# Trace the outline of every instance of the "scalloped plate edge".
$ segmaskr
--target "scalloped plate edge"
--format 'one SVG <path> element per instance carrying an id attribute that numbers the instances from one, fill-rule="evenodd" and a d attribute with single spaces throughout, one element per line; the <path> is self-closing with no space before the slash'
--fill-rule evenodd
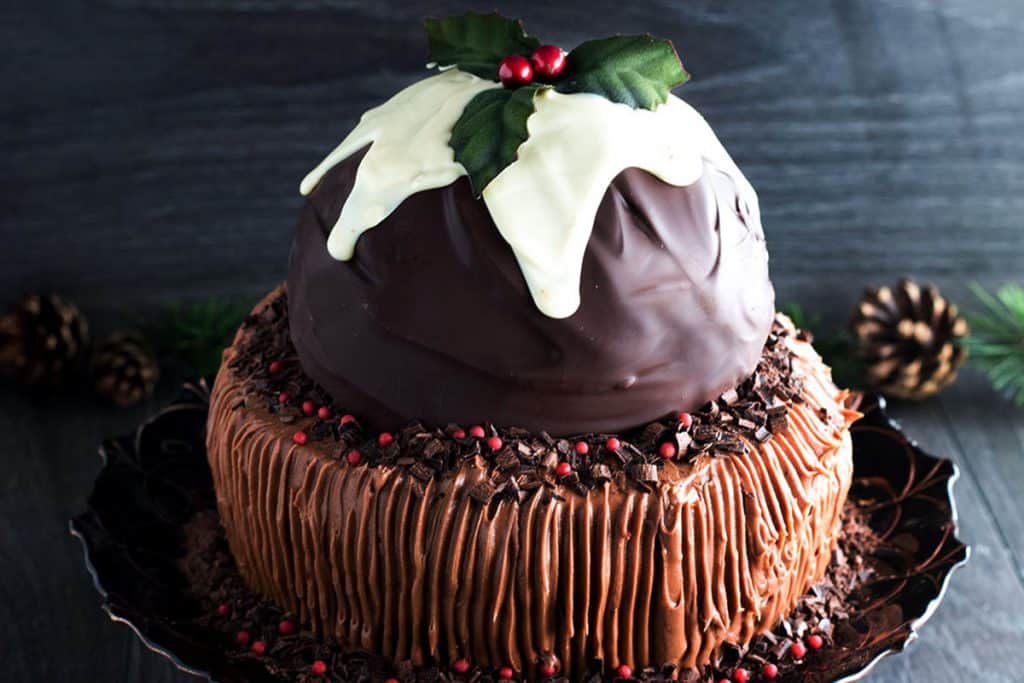
<path id="1" fill-rule="evenodd" d="M 92 583 L 103 599 L 102 608 L 112 622 L 125 625 L 129 628 L 148 650 L 166 658 L 179 670 L 209 683 L 215 683 L 209 672 L 194 668 L 185 663 L 174 654 L 171 650 L 152 641 L 130 620 L 117 614 L 109 601 L 109 594 L 100 579 L 91 559 L 92 549 L 83 531 L 78 528 L 79 519 L 85 515 L 76 515 L 68 524 L 70 535 L 80 542 L 86 568 L 92 579 Z"/>

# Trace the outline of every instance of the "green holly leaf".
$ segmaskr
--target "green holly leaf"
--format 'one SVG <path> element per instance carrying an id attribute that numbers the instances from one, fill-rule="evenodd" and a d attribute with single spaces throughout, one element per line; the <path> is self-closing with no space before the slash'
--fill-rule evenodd
<path id="1" fill-rule="evenodd" d="M 506 56 L 513 54 L 528 56 L 540 45 L 540 41 L 525 34 L 521 22 L 505 18 L 495 12 L 483 14 L 470 11 L 463 15 L 441 19 L 427 19 L 425 23 L 429 46 L 429 59 L 441 67 L 455 66 L 461 70 L 489 80 L 496 81 L 499 63 Z"/>
<path id="2" fill-rule="evenodd" d="M 488 183 L 516 159 L 518 147 L 528 138 L 526 121 L 534 111 L 534 97 L 540 86 L 530 85 L 515 90 L 503 89 L 488 90 L 478 94 L 469 102 L 454 127 L 449 143 L 455 153 L 455 159 L 466 168 L 475 195 L 479 196 Z"/>
<path id="3" fill-rule="evenodd" d="M 671 89 L 686 82 L 689 78 L 671 42 L 644 36 L 620 36 L 584 42 L 568 54 L 566 71 L 555 88 L 561 93 L 591 93 L 600 95 L 614 102 L 651 110 L 665 102 Z"/>

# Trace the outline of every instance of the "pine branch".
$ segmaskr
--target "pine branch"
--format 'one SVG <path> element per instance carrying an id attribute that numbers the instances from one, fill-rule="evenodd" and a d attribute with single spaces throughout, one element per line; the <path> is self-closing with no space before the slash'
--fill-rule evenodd
<path id="1" fill-rule="evenodd" d="M 832 370 L 833 379 L 837 385 L 852 388 L 862 388 L 864 384 L 865 369 L 863 360 L 856 356 L 849 338 L 844 332 L 823 330 L 821 315 L 815 314 L 807 314 L 799 304 L 791 302 L 781 306 L 779 310 L 789 317 L 797 328 L 810 332 L 814 338 L 813 345 L 823 360 Z"/>
<path id="2" fill-rule="evenodd" d="M 249 312 L 249 307 L 241 304 L 215 299 L 185 306 L 178 302 L 169 303 L 151 334 L 160 355 L 172 357 L 186 364 L 192 372 L 203 377 L 212 377 L 218 370 L 224 348 L 230 344 L 235 332 Z"/>
<path id="3" fill-rule="evenodd" d="M 994 388 L 1004 394 L 1017 405 L 1024 407 L 1024 288 L 1013 282 L 1000 287 L 994 296 L 976 283 L 972 283 L 969 288 L 983 306 L 982 311 L 967 316 L 972 331 L 967 340 L 970 356 L 969 362 L 987 375 Z"/>

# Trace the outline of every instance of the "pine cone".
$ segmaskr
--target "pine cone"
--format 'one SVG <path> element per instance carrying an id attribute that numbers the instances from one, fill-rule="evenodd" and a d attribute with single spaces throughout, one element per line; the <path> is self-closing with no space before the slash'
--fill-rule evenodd
<path id="1" fill-rule="evenodd" d="M 95 391 L 101 396 L 123 407 L 131 406 L 152 394 L 159 376 L 159 366 L 154 352 L 141 334 L 134 331 L 121 331 L 110 336 L 97 348 L 93 357 L 92 366 Z"/>
<path id="2" fill-rule="evenodd" d="M 63 384 L 78 370 L 89 344 L 88 325 L 84 317 L 75 306 L 52 294 L 48 295 L 33 295 L 25 298 L 0 320 L 0 372 L 29 387 L 55 388 Z"/>
<path id="3" fill-rule="evenodd" d="M 933 285 L 922 288 L 910 279 L 904 279 L 894 288 L 884 287 L 866 290 L 850 321 L 850 329 L 860 356 L 867 362 L 867 380 L 885 394 L 898 397 L 917 400 L 929 397 L 953 382 L 968 353 L 962 339 L 970 332 L 967 323 L 959 314 L 956 306 L 943 298 Z"/>

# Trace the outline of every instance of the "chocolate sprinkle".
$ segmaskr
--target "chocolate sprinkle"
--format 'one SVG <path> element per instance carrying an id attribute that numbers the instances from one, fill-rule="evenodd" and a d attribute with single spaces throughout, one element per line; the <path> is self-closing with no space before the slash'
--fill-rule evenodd
<path id="1" fill-rule="evenodd" d="M 792 353 L 783 339 L 795 331 L 776 320 L 755 372 L 741 384 L 691 414 L 686 428 L 676 413 L 617 436 L 622 446 L 613 451 L 603 447 L 610 434 L 586 434 L 558 440 L 545 433 L 534 434 L 519 428 L 484 424 L 485 437 L 500 436 L 503 446 L 495 453 L 472 436 L 454 437 L 469 430 L 454 424 L 439 429 L 412 422 L 393 434 L 394 440 L 382 447 L 375 434 L 366 433 L 357 420 L 340 425 L 334 416 L 326 420 L 302 414 L 300 407 L 305 400 L 328 408 L 332 416 L 344 415 L 347 407 L 335 405 L 327 391 L 304 374 L 289 336 L 287 296 L 283 294 L 246 319 L 238 354 L 228 367 L 245 381 L 245 398 L 237 408 L 262 408 L 285 423 L 304 429 L 310 442 L 335 441 L 339 446 L 328 450 L 341 459 L 350 449 L 358 449 L 366 467 L 394 466 L 407 468 L 411 476 L 424 483 L 447 473 L 468 459 L 482 458 L 491 470 L 492 490 L 489 494 L 482 489 L 470 494 L 484 503 L 510 477 L 519 477 L 517 497 L 546 485 L 568 489 L 581 495 L 614 479 L 617 471 L 647 491 L 659 481 L 658 468 L 665 466 L 658 449 L 667 441 L 676 444 L 677 461 L 691 462 L 698 457 L 715 457 L 746 454 L 754 443 L 763 443 L 788 428 L 787 414 L 791 405 L 801 400 L 802 383 L 793 370 Z M 569 462 L 574 474 L 557 479 L 553 472 L 560 462 Z M 585 455 L 577 453 L 573 444 L 580 441 L 590 446 Z M 281 368 L 271 374 L 269 365 L 278 360 Z M 283 391 L 289 399 L 283 404 L 278 401 Z"/>

